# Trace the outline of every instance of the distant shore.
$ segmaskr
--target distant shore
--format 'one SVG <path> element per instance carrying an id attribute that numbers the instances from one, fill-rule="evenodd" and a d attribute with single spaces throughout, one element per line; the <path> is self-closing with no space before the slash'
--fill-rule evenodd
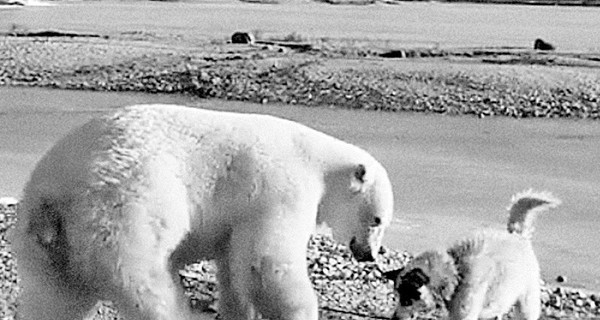
<path id="1" fill-rule="evenodd" d="M 404 2 L 412 2 L 416 1 L 427 2 L 427 1 L 445 3 L 470 3 L 493 4 L 525 5 L 565 6 L 600 6 L 600 0 L 315 0 L 315 1 L 333 4 L 365 5 L 379 2 L 389 4 L 398 4 Z M 266 4 L 275 2 L 278 0 L 267 0 Z M 240 1 L 255 2 L 260 2 L 260 0 L 255 1 L 251 0 L 242 0 Z"/>
<path id="2" fill-rule="evenodd" d="M 383 3 L 393 5 L 405 2 L 427 2 L 454 3 L 470 3 L 493 4 L 515 5 L 560 6 L 573 6 L 596 7 L 600 6 L 600 0 L 314 0 L 312 1 L 327 3 L 335 5 L 368 5 L 378 3 Z M 0 7 L 5 6 L 29 6 L 52 5 L 60 3 L 60 0 L 41 1 L 37 0 L 0 0 Z M 282 2 L 289 2 L 292 0 L 240 0 L 240 1 L 249 3 L 272 4 L 278 4 Z M 184 2 L 190 2 L 190 0 L 151 0 L 149 1 Z"/>

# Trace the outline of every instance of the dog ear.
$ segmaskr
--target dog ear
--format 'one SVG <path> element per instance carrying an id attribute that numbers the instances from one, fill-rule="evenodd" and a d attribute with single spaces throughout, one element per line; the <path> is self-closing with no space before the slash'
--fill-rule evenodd
<path id="1" fill-rule="evenodd" d="M 395 283 L 398 278 L 399 275 L 402 270 L 403 269 L 398 269 L 396 270 L 395 270 L 384 272 L 382 274 L 384 278 L 392 281 Z"/>
<path id="2" fill-rule="evenodd" d="M 454 258 L 447 252 L 433 251 L 428 254 L 429 267 L 430 285 L 439 297 L 440 298 L 446 301 L 450 301 L 458 284 L 458 272 L 455 265 Z"/>
<path id="3" fill-rule="evenodd" d="M 354 167 L 352 174 L 351 180 L 351 184 L 350 188 L 353 193 L 356 193 L 364 191 L 365 187 L 365 182 L 367 182 L 367 170 L 364 164 L 359 164 Z"/>

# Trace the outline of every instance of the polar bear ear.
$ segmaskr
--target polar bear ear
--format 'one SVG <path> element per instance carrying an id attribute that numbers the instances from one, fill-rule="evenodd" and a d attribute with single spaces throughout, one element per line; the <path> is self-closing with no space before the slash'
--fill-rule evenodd
<path id="1" fill-rule="evenodd" d="M 367 172 L 366 168 L 363 164 L 359 164 L 354 168 L 353 173 L 351 179 L 351 192 L 356 193 L 364 191 L 365 185 L 365 183 L 367 179 Z"/>

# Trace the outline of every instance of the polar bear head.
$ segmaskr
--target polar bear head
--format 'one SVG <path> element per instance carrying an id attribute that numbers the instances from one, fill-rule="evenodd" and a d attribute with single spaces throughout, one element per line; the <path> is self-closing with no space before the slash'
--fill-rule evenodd
<path id="1" fill-rule="evenodd" d="M 325 176 L 326 190 L 319 207 L 317 222 L 326 225 L 331 228 L 335 239 L 349 246 L 355 258 L 359 261 L 372 261 L 379 252 L 385 228 L 391 223 L 393 212 L 393 198 L 392 187 L 385 169 L 376 161 L 370 161 L 366 163 L 358 163 L 344 167 Z"/>

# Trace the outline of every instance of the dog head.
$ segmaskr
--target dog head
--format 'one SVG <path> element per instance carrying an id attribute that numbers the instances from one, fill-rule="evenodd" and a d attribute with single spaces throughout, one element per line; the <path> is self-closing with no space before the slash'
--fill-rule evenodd
<path id="1" fill-rule="evenodd" d="M 418 311 L 429 311 L 435 308 L 443 305 L 450 300 L 458 283 L 457 271 L 451 257 L 444 253 L 434 252 L 425 252 L 412 260 L 404 269 L 384 273 L 384 276 L 394 282 L 394 287 L 399 299 L 399 303 L 394 314 L 393 319 L 399 319 L 406 318 Z"/>
<path id="2" fill-rule="evenodd" d="M 403 269 L 387 273 L 384 275 L 394 281 L 394 288 L 398 293 L 400 305 L 405 307 L 413 305 L 416 302 L 425 298 L 428 292 L 427 286 L 430 282 L 430 278 L 420 268 L 416 268 L 407 271 Z M 405 272 L 400 272 L 402 270 Z"/>

